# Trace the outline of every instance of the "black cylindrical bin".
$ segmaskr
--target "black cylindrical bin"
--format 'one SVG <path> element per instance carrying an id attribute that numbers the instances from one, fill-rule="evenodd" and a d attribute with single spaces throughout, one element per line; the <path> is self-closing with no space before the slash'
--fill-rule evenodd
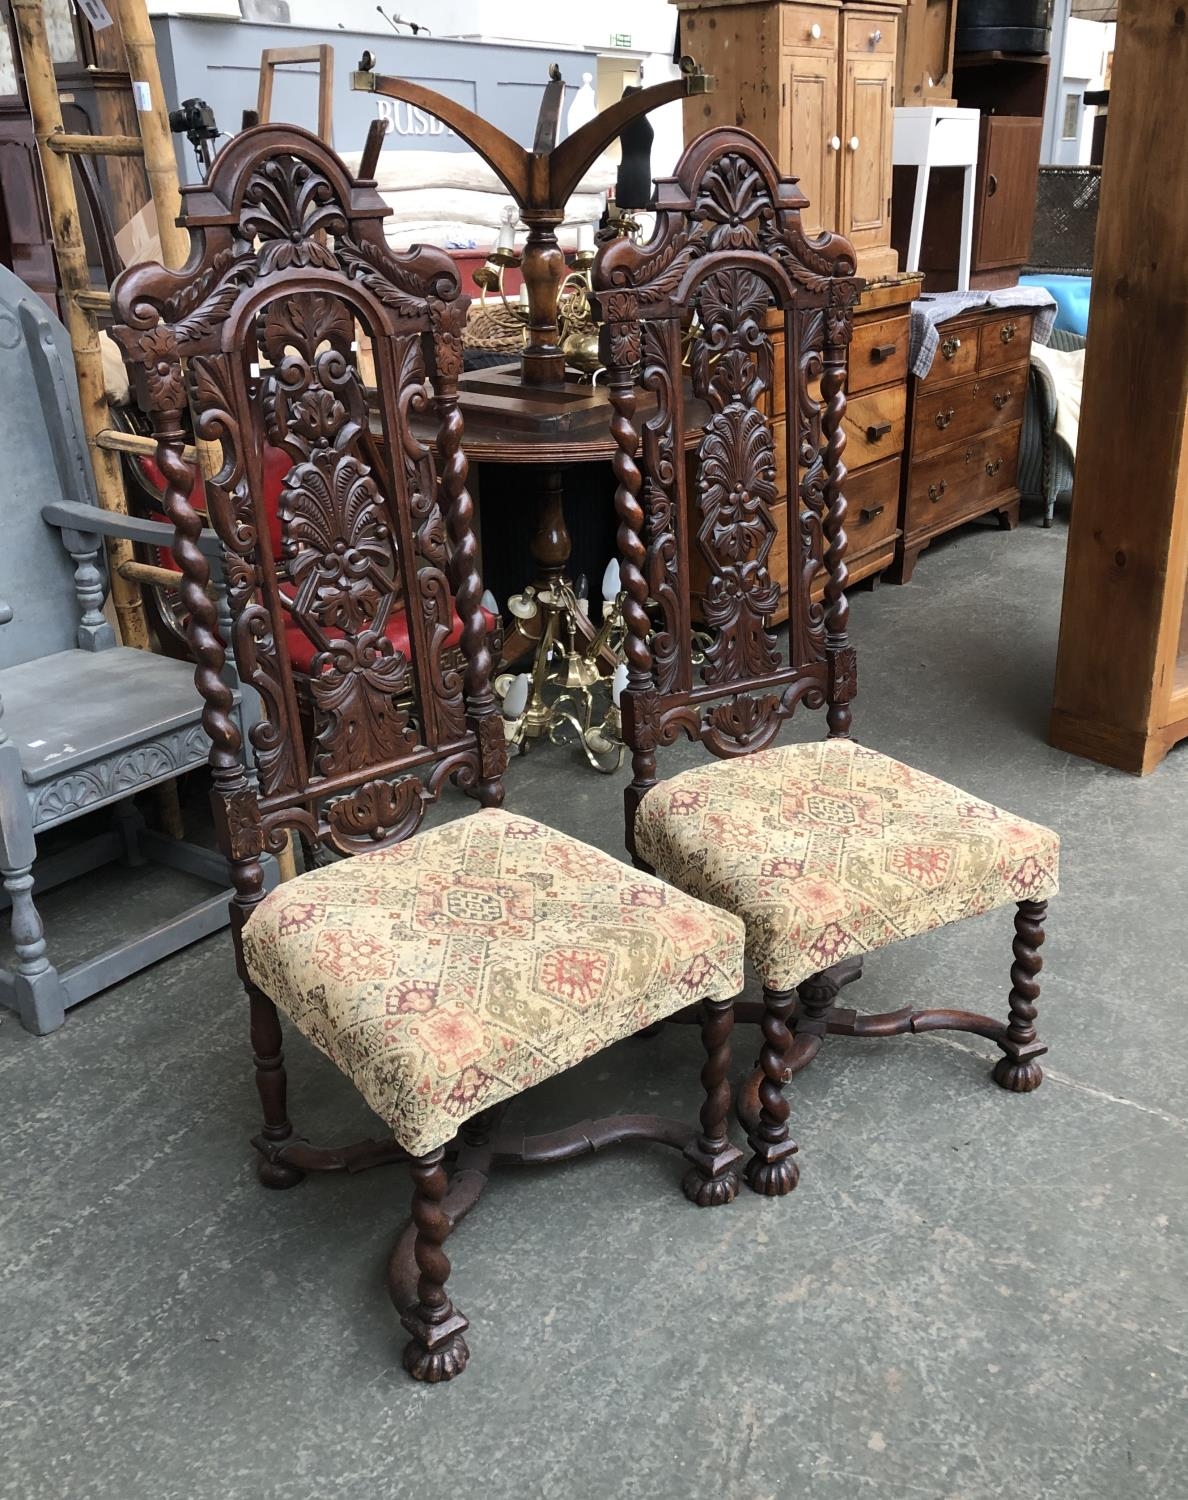
<path id="1" fill-rule="evenodd" d="M 956 53 L 996 51 L 1027 54 L 1043 54 L 1047 52 L 1051 17 L 1052 0 L 959 0 L 955 41 Z"/>

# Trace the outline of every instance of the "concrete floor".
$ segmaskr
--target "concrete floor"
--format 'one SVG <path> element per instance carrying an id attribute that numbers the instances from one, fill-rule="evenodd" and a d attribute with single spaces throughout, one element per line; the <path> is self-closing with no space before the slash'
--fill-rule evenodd
<path id="1" fill-rule="evenodd" d="M 1052 909 L 1040 1023 L 1051 1048 L 1046 1085 L 1034 1096 L 1010 1097 L 989 1083 L 987 1046 L 939 1037 L 862 1044 L 836 1039 L 793 1090 L 802 1182 L 793 1197 L 697 1213 L 679 1195 L 679 1163 L 660 1149 L 627 1149 L 563 1169 L 504 1175 L 452 1243 L 454 1296 L 472 1320 L 470 1369 L 453 1386 L 425 1390 L 406 1379 L 381 1270 L 408 1191 L 400 1168 L 268 1194 L 255 1183 L 248 1137 L 257 1122 L 242 998 L 223 934 L 75 1011 L 60 1034 L 37 1041 L 6 1017 L 0 1032 L 0 1495 L 26 1500 L 368 1500 L 455 1495 L 553 1500 L 767 1500 L 771 1497 L 1098 1500 L 1188 1497 L 1188 1066 L 1185 1049 L 1188 749 L 1141 783 L 1045 745 L 1063 561 L 1063 530 L 1041 531 L 1030 516 L 1016 534 L 970 529 L 924 554 L 912 585 L 853 598 L 862 683 L 855 728 L 866 741 L 1061 830 L 1065 889 Z M 697 1104 L 697 1040 L 686 1027 L 626 1043 L 525 1099 L 518 1116 L 531 1129 L 619 1106 L 692 1114 Z M 997 1011 L 1005 1005 L 1011 917 L 1002 912 L 876 956 L 854 996 L 872 1010 L 920 999 Z M 619 853 L 620 781 L 593 777 L 556 748 L 513 765 L 508 803 Z M 289 1092 L 300 1128 L 316 1138 L 350 1138 L 376 1129 L 349 1086 L 299 1039 L 292 1040 Z M 821 719 L 807 715 L 795 732 L 815 737 Z"/>

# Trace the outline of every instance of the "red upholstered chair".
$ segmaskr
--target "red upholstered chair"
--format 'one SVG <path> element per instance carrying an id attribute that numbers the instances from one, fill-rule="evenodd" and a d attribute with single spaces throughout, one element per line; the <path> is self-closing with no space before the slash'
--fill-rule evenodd
<path id="1" fill-rule="evenodd" d="M 466 1365 L 465 1320 L 449 1297 L 444 1242 L 497 1165 L 565 1159 L 626 1138 L 658 1139 L 686 1153 L 685 1194 L 701 1206 L 733 1199 L 740 1153 L 728 1140 L 731 1001 L 742 982 L 742 923 L 535 820 L 501 811 L 507 747 L 495 700 L 457 393 L 466 302 L 450 257 L 428 247 L 393 253 L 382 235 L 383 201 L 315 137 L 292 127 L 262 127 L 237 135 L 184 200 L 193 249 L 184 269 L 136 266 L 113 288 L 118 337 L 154 431 L 208 736 L 217 830 L 232 867 L 235 958 L 248 994 L 263 1129 L 255 1141 L 266 1186 L 291 1188 L 308 1172 L 408 1162 L 414 1179 L 413 1220 L 392 1254 L 391 1290 L 410 1336 L 404 1364 L 418 1380 L 450 1380 Z M 514 1096 L 700 998 L 705 1006 L 704 1104 L 696 1126 L 631 1114 L 532 1138 L 500 1133 L 497 1118 Z M 356 1085 L 392 1136 L 336 1149 L 298 1137 L 288 1117 L 279 1010 Z M 222 671 L 225 662 L 183 435 L 188 404 L 198 438 L 220 446 L 223 466 L 205 485 L 210 524 L 221 539 L 236 663 L 267 704 L 267 718 L 250 733 L 255 769 L 248 769 Z M 291 830 L 346 857 L 264 893 L 261 854 L 281 848 Z M 351 354 L 356 323 L 372 341 L 384 459 L 373 463 L 364 390 Z M 421 832 L 421 817 L 449 777 L 477 793 L 482 809 Z M 291 460 L 270 508 L 267 446 Z M 313 738 L 301 734 L 300 681 L 309 685 Z M 437 459 L 414 430 L 413 415 L 432 418 Z M 407 630 L 391 630 L 397 595 L 406 608 Z M 463 670 L 449 665 L 459 620 Z"/>
<path id="2" fill-rule="evenodd" d="M 764 985 L 763 1054 L 742 1110 L 753 1153 L 747 1172 L 753 1189 L 773 1195 L 790 1191 L 797 1179 L 783 1086 L 817 1052 L 826 1031 L 865 1037 L 948 1028 L 993 1038 L 1003 1052 L 993 1076 L 1007 1090 L 1030 1091 L 1042 1081 L 1035 1023 L 1043 916 L 1057 882 L 1058 836 L 849 738 L 857 667 L 847 635 L 844 391 L 852 306 L 860 290 L 851 244 L 838 236 L 807 237 L 800 221 L 806 202 L 794 180 L 780 178 L 768 152 L 747 132 L 717 128 L 688 146 L 673 178 L 658 181 L 656 230 L 646 245 L 619 238 L 602 247 L 593 269 L 612 404 L 629 677 L 622 699 L 623 732 L 632 752 L 633 779 L 626 796 L 628 847 L 640 866 L 744 919 L 748 953 Z M 861 1016 L 836 1006 L 839 984 L 863 953 L 1008 903 L 1017 906 L 1008 1018 L 908 1007 L 884 1016 Z M 786 639 L 768 626 L 779 596 L 767 564 L 780 522 L 787 537 L 790 589 Z M 776 747 L 776 733 L 797 707 L 825 709 L 828 739 Z M 717 759 L 659 781 L 657 751 L 684 734 Z M 777 379 L 772 326 L 783 332 L 786 433 L 765 416 L 765 397 Z M 634 419 L 639 378 L 656 403 L 639 430 Z M 777 468 L 789 475 L 785 514 L 776 515 Z M 683 460 L 689 432 L 700 428 L 689 467 Z M 813 583 L 824 568 L 824 602 L 813 602 Z M 820 402 L 809 390 L 820 376 Z"/>

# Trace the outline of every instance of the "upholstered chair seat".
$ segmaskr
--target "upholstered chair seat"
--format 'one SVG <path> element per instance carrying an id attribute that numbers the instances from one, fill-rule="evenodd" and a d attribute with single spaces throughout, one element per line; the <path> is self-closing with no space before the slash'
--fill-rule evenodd
<path id="1" fill-rule="evenodd" d="M 748 955 L 768 989 L 785 991 L 842 960 L 1008 904 L 1048 900 L 1057 890 L 1059 842 L 1056 834 L 872 749 L 844 739 L 776 747 L 740 759 L 707 763 L 663 781 L 642 797 L 634 825 L 636 855 L 665 879 L 745 920 Z"/>
<path id="2" fill-rule="evenodd" d="M 256 908 L 242 932 L 247 972 L 312 1042 L 347 1074 L 408 1153 L 421 1156 L 451 1141 L 465 1120 L 699 1000 L 730 1000 L 742 987 L 743 923 L 586 844 L 526 817 L 487 809 L 427 831 L 410 841 L 310 871 L 277 889 Z"/>

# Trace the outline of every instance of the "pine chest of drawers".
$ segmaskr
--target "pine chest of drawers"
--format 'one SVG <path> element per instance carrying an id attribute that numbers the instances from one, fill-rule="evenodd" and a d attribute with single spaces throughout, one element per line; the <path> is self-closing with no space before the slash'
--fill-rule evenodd
<path id="1" fill-rule="evenodd" d="M 909 376 L 907 411 L 907 460 L 904 466 L 895 561 L 887 576 L 900 583 L 910 580 L 918 555 L 934 538 L 970 520 L 996 512 L 1001 526 L 1012 529 L 1018 520 L 1017 462 L 1028 375 L 1032 312 L 989 308 L 965 313 L 938 326 L 939 348 L 926 377 Z"/>

